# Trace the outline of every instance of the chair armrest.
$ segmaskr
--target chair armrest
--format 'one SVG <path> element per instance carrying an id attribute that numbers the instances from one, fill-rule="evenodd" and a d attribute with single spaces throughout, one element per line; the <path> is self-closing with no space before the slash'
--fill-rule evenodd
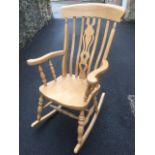
<path id="1" fill-rule="evenodd" d="M 94 84 L 98 83 L 98 79 L 100 75 L 101 75 L 108 69 L 109 65 L 108 61 L 107 60 L 103 60 L 102 63 L 102 65 L 97 69 L 89 73 L 87 77 L 87 80 L 89 84 Z"/>
<path id="2" fill-rule="evenodd" d="M 49 59 L 62 55 L 64 55 L 65 51 L 64 53 L 64 50 L 61 50 L 57 51 L 51 52 L 42 56 L 38 58 L 32 59 L 27 60 L 27 64 L 31 66 L 34 65 L 38 65 L 43 63 Z"/>

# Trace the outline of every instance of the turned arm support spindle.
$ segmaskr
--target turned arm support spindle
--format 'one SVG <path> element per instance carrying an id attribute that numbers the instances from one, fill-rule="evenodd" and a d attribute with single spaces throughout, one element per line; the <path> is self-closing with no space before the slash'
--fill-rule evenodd
<path id="1" fill-rule="evenodd" d="M 38 58 L 32 59 L 27 60 L 27 64 L 31 66 L 36 65 L 38 65 L 38 70 L 40 74 L 41 79 L 45 87 L 47 84 L 47 82 L 45 74 L 41 65 L 42 64 L 47 61 L 48 61 L 52 76 L 53 76 L 54 80 L 56 80 L 56 76 L 54 68 L 52 62 L 49 60 L 58 56 L 63 56 L 65 52 L 64 50 L 60 50 L 58 51 L 51 52 L 42 56 Z"/>
<path id="2" fill-rule="evenodd" d="M 55 81 L 56 79 L 56 75 L 55 70 L 53 64 L 51 60 L 48 60 L 49 65 L 52 76 Z"/>
<path id="3" fill-rule="evenodd" d="M 42 83 L 45 85 L 43 86 L 47 86 L 47 82 L 45 74 L 41 65 L 38 65 L 38 70 L 40 74 L 40 79 L 41 77 Z"/>

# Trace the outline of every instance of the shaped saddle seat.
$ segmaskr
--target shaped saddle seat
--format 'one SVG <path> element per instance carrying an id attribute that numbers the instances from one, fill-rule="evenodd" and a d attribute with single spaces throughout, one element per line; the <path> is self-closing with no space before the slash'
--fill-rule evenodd
<path id="1" fill-rule="evenodd" d="M 42 94 L 49 99 L 55 101 L 55 102 L 67 107 L 70 107 L 74 109 L 79 109 L 83 108 L 87 106 L 86 102 L 84 102 L 84 98 L 87 86 L 87 82 L 86 79 L 81 79 L 72 75 L 73 76 L 68 75 L 65 77 L 60 76 L 55 80 L 53 80 L 47 83 L 47 86 L 41 85 L 39 89 L 41 93 Z"/>

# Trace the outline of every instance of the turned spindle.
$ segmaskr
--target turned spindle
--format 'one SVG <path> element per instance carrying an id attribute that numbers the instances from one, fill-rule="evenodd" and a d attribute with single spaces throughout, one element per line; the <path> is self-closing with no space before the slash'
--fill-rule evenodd
<path id="1" fill-rule="evenodd" d="M 53 64 L 51 60 L 48 61 L 51 73 L 54 80 L 56 80 L 56 75 L 55 70 Z"/>
<path id="2" fill-rule="evenodd" d="M 79 116 L 78 125 L 78 139 L 77 139 L 79 144 L 80 144 L 82 143 L 82 139 L 84 131 L 84 123 L 85 125 L 84 121 L 85 123 L 85 118 L 84 111 L 81 111 Z"/>
<path id="3" fill-rule="evenodd" d="M 37 111 L 37 119 L 39 122 L 41 118 L 41 114 L 43 109 L 43 98 L 42 94 L 39 98 L 38 106 Z"/>
<path id="4" fill-rule="evenodd" d="M 47 86 L 47 82 L 45 74 L 41 65 L 39 65 L 38 68 L 42 82 L 43 82 L 44 86 Z"/>

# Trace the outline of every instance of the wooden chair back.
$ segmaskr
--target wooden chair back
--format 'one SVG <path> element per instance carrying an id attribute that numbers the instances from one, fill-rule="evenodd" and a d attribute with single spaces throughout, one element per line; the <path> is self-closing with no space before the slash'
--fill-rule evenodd
<path id="1" fill-rule="evenodd" d="M 71 5 L 62 7 L 61 11 L 61 15 L 65 18 L 64 35 L 64 46 L 65 54 L 62 61 L 62 76 L 67 76 L 65 75 L 69 72 L 70 75 L 75 74 L 76 78 L 78 76 L 81 78 L 86 78 L 87 74 L 92 70 L 96 69 L 100 66 L 101 62 L 103 59 L 107 59 L 112 42 L 115 33 L 117 22 L 120 22 L 125 12 L 124 8 L 114 5 L 98 3 L 87 3 L 83 4 Z M 78 48 L 76 54 L 75 52 L 75 48 L 77 29 L 77 17 L 81 17 L 81 29 L 80 36 L 78 40 Z M 72 37 L 71 50 L 69 54 L 69 44 L 70 46 L 69 39 L 69 18 L 73 19 L 72 30 Z M 104 33 L 100 47 L 100 48 L 97 52 L 97 49 L 99 37 L 102 32 L 101 23 L 102 23 L 105 22 Z M 69 57 L 69 67 L 67 67 L 67 62 Z M 76 58 L 76 62 L 73 62 L 73 57 Z M 97 57 L 96 60 L 93 60 L 94 57 Z"/>

